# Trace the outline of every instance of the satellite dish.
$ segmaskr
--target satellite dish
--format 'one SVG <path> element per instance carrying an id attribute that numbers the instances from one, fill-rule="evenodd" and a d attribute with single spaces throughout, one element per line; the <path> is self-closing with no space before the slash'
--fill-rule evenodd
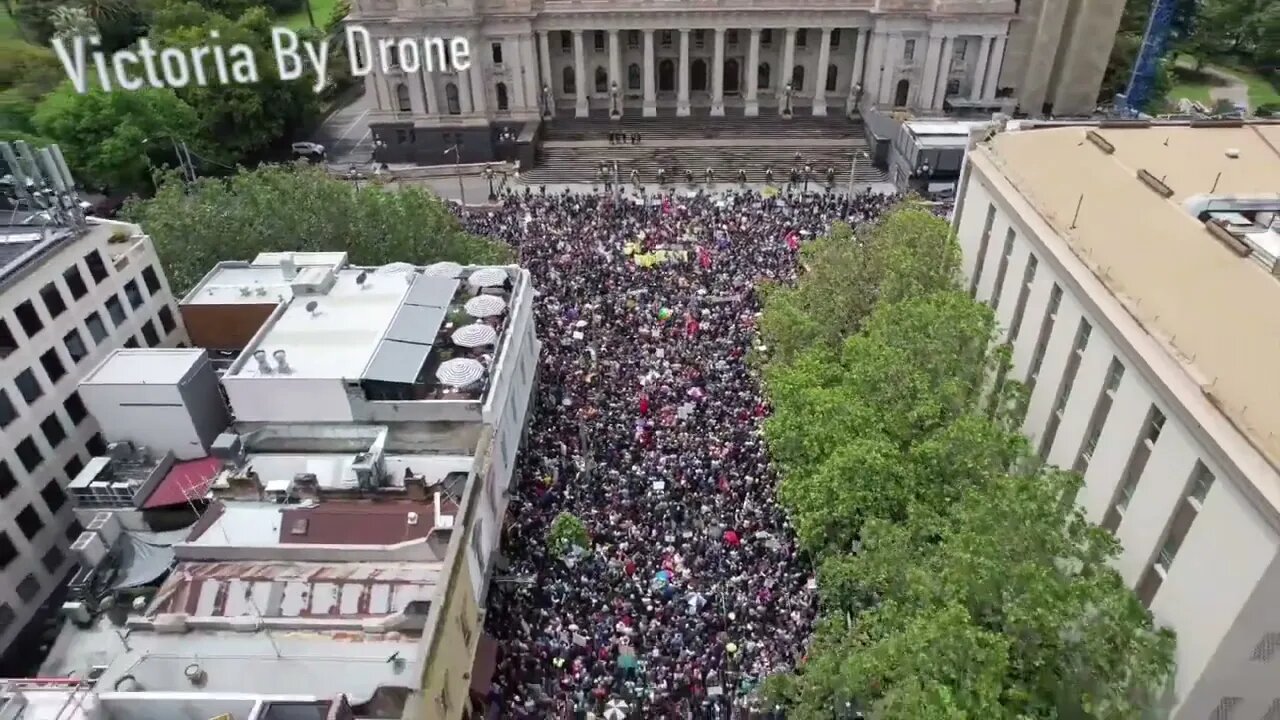
<path id="1" fill-rule="evenodd" d="M 314 314 L 318 307 L 318 301 L 312 300 L 306 304 L 305 309 L 310 313 Z"/>
<path id="2" fill-rule="evenodd" d="M 367 279 L 368 275 L 367 271 L 363 271 L 356 277 L 356 281 L 358 285 L 364 285 Z"/>

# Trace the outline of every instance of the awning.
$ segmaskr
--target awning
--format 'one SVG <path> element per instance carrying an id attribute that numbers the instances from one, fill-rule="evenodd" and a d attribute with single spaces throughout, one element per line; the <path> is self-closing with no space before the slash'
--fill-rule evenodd
<path id="1" fill-rule="evenodd" d="M 495 639 L 486 633 L 482 633 L 478 643 L 473 663 L 470 688 L 471 692 L 482 696 L 487 696 L 492 686 L 492 681 L 496 666 L 498 645 Z"/>
<path id="2" fill-rule="evenodd" d="M 177 462 L 172 466 L 163 479 L 141 505 L 141 509 L 151 509 L 189 503 L 190 500 L 203 499 L 215 477 L 221 469 L 221 461 L 215 458 L 205 458 L 194 460 Z"/>

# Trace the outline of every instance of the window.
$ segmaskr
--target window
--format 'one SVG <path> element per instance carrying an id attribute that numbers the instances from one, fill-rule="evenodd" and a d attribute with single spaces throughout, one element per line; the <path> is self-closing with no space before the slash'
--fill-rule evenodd
<path id="1" fill-rule="evenodd" d="M 445 88 L 447 109 L 449 114 L 454 115 L 461 115 L 459 90 L 455 83 L 450 82 L 446 84 Z"/>
<path id="2" fill-rule="evenodd" d="M 118 295 L 113 293 L 106 301 L 105 306 L 112 321 L 114 326 L 118 328 L 126 321 L 126 313 Z"/>
<path id="3" fill-rule="evenodd" d="M 72 265 L 64 271 L 63 276 L 65 282 L 72 296 L 73 300 L 78 300 L 88 293 L 87 287 L 77 265 Z"/>
<path id="4" fill-rule="evenodd" d="M 65 559 L 65 555 L 59 547 L 53 546 L 42 558 L 42 562 L 47 572 L 51 574 L 56 573 L 63 563 Z"/>
<path id="5" fill-rule="evenodd" d="M 87 415 L 87 410 L 81 398 L 76 391 L 73 391 L 64 402 L 64 407 L 73 424 L 78 426 Z"/>
<path id="6" fill-rule="evenodd" d="M 598 93 L 603 93 L 608 92 L 608 76 L 606 70 L 602 67 L 597 67 L 595 71 L 594 78 L 595 91 Z"/>
<path id="7" fill-rule="evenodd" d="M 770 86 L 770 65 L 767 63 L 761 63 L 758 68 L 757 78 L 758 76 L 757 89 L 768 89 Z"/>
<path id="8" fill-rule="evenodd" d="M 495 85 L 495 91 L 497 106 L 498 111 L 507 111 L 509 108 L 509 98 L 506 83 L 500 82 Z"/>
<path id="9" fill-rule="evenodd" d="M 1113 534 L 1117 531 L 1144 471 L 1148 460 L 1165 422 L 1165 416 L 1156 406 L 1151 405 L 1144 423 L 1143 434 L 1131 451 L 1121 476 L 1121 480 L 1103 519 L 1102 526 Z"/>
<path id="10" fill-rule="evenodd" d="M 1118 358 L 1113 358 L 1108 369 L 1102 390 L 1097 399 L 1087 427 L 1085 438 L 1072 469 L 1075 473 L 1084 474 L 1088 468 L 1110 411 L 1115 392 L 1123 378 L 1124 367 Z"/>
<path id="11" fill-rule="evenodd" d="M 1075 381 L 1079 366 L 1091 332 L 1091 327 L 1087 320 L 1082 318 L 1078 327 L 1073 353 L 1069 356 L 1057 393 L 1054 408 L 1042 437 L 1039 452 L 1040 459 L 1046 462 L 1058 430 Z"/>
<path id="12" fill-rule="evenodd" d="M 953 50 L 953 61 L 961 62 L 966 58 L 968 39 L 960 42 L 955 43 L 955 46 Z"/>
<path id="13" fill-rule="evenodd" d="M 1149 608 L 1164 579 L 1170 570 L 1179 550 L 1202 507 L 1202 502 L 1214 480 L 1214 476 L 1202 462 L 1197 459 L 1181 501 L 1176 505 L 1157 554 L 1153 562 L 1144 572 L 1138 586 L 1138 595 L 1144 606 Z"/>
<path id="14" fill-rule="evenodd" d="M 43 527 L 43 522 L 33 505 L 29 505 L 17 514 L 15 521 L 17 526 L 28 540 L 32 539 L 37 535 Z"/>
<path id="15" fill-rule="evenodd" d="M 138 348 L 139 344 L 135 336 L 131 336 L 125 341 L 124 346 L 126 348 Z"/>
<path id="16" fill-rule="evenodd" d="M 1193 469 L 1192 478 L 1188 495 L 1189 500 L 1194 500 L 1196 504 L 1203 506 L 1205 499 L 1215 480 L 1215 476 L 1201 461 L 1197 461 L 1195 468 Z"/>
<path id="17" fill-rule="evenodd" d="M 0 389 L 0 428 L 5 428 L 17 418 L 17 412 L 4 389 Z"/>
<path id="18" fill-rule="evenodd" d="M 769 46 L 772 42 L 772 29 L 763 29 L 761 32 L 761 44 L 765 46 Z"/>
<path id="19" fill-rule="evenodd" d="M 838 48 L 840 43 L 840 29 L 836 28 L 831 30 L 830 35 L 830 47 L 834 49 Z"/>
<path id="20" fill-rule="evenodd" d="M 43 323 L 38 314 L 32 302 L 28 300 L 22 303 L 15 308 L 15 313 L 20 325 L 28 337 L 33 337 L 39 333 L 43 328 Z"/>
<path id="21" fill-rule="evenodd" d="M 904 44 L 903 61 L 909 63 L 914 61 L 916 42 L 914 39 L 907 39 Z"/>
<path id="22" fill-rule="evenodd" d="M 632 49 L 639 49 L 641 42 L 641 33 L 637 30 L 629 30 L 628 33 L 627 38 L 628 47 Z"/>
<path id="23" fill-rule="evenodd" d="M 738 42 L 738 31 L 735 29 L 730 29 L 726 31 L 726 41 L 728 45 L 736 45 Z"/>
<path id="24" fill-rule="evenodd" d="M 78 330 L 73 329 L 64 336 L 63 340 L 73 364 L 75 364 L 88 355 L 88 351 L 84 343 Z"/>
<path id="25" fill-rule="evenodd" d="M 791 80 L 792 89 L 796 92 L 799 92 L 803 90 L 805 77 L 805 69 L 803 65 L 796 65 L 793 69 L 793 74 Z"/>
<path id="26" fill-rule="evenodd" d="M 990 299 L 990 303 L 993 310 L 998 309 L 1003 289 L 1003 285 L 1012 253 L 1015 239 L 1015 233 L 1013 229 L 1009 228 L 1006 233 L 1002 255 L 998 267 L 992 295 Z"/>
<path id="27" fill-rule="evenodd" d="M 593 32 L 593 46 L 596 51 L 604 51 L 606 46 L 606 36 L 605 32 L 601 30 L 598 30 Z"/>
<path id="28" fill-rule="evenodd" d="M 6 568 L 17 556 L 17 550 L 7 533 L 0 531 L 0 570 Z"/>
<path id="29" fill-rule="evenodd" d="M 838 67 L 834 64 L 830 64 L 827 69 L 827 74 L 825 84 L 825 88 L 826 92 L 836 92 L 838 85 Z"/>
<path id="30" fill-rule="evenodd" d="M 67 307 L 66 303 L 56 285 L 52 281 L 44 286 L 40 291 L 40 295 L 48 311 L 51 318 L 56 318 L 66 311 Z"/>
<path id="31" fill-rule="evenodd" d="M 1026 383 L 1028 397 L 1034 389 L 1035 384 L 1045 356 L 1062 296 L 1062 290 L 1058 284 L 1054 283 L 1051 290 L 1049 302 L 1047 305 L 1030 366 Z"/>
<path id="32" fill-rule="evenodd" d="M 67 435 L 64 427 L 55 413 L 51 413 L 41 422 L 40 427 L 51 447 L 56 448 L 66 439 Z"/>
<path id="33" fill-rule="evenodd" d="M 17 486 L 17 481 L 11 469 L 6 461 L 0 460 L 0 499 L 7 497 Z"/>
<path id="34" fill-rule="evenodd" d="M 14 612 L 10 606 L 6 603 L 0 603 L 0 634 L 3 634 L 13 623 L 16 617 Z"/>
<path id="35" fill-rule="evenodd" d="M 976 296 L 976 290 L 981 278 L 995 216 L 995 209 L 993 204 L 989 204 L 976 258 L 974 271 L 970 283 L 970 297 Z"/>
<path id="36" fill-rule="evenodd" d="M 565 67 L 562 71 L 562 92 L 566 94 L 576 93 L 576 88 L 575 73 L 573 67 Z"/>
<path id="37" fill-rule="evenodd" d="M 491 54 L 492 62 L 496 65 L 501 65 L 503 62 L 503 48 L 501 42 L 493 42 L 491 45 Z"/>
<path id="38" fill-rule="evenodd" d="M 412 109 L 410 95 L 408 87 L 403 83 L 396 84 L 397 109 L 401 112 L 410 112 Z M 130 295 L 130 302 L 133 304 L 133 297 Z M 126 286 L 126 292 L 128 292 L 128 286 Z M 136 309 L 137 305 L 133 305 Z"/>
<path id="39" fill-rule="evenodd" d="M 142 333 L 147 346 L 150 347 L 156 347 L 159 343 L 159 337 L 151 320 L 146 320 L 142 326 Z"/>
<path id="40" fill-rule="evenodd" d="M 92 311 L 86 318 L 85 323 L 95 344 L 100 344 L 108 337 L 108 331 L 101 316 L 97 311 Z"/>
<path id="41" fill-rule="evenodd" d="M 17 593 L 24 602 L 29 603 L 33 601 L 39 595 L 39 583 L 34 574 L 29 574 L 17 585 Z"/>
<path id="42" fill-rule="evenodd" d="M 693 34 L 694 46 L 699 49 L 703 48 L 705 44 L 705 37 L 706 35 L 705 30 L 700 29 L 694 30 Z"/>
<path id="43" fill-rule="evenodd" d="M 663 30 L 660 35 L 660 42 L 663 47 L 671 47 L 673 43 L 673 33 L 669 30 Z"/>
<path id="44" fill-rule="evenodd" d="M 174 331 L 176 324 L 170 306 L 166 305 L 161 307 L 158 313 L 158 318 L 163 331 L 166 336 Z"/>
<path id="45" fill-rule="evenodd" d="M 41 496 L 51 513 L 56 514 L 66 503 L 67 497 L 65 492 L 56 479 L 49 481 L 41 491 Z"/>
<path id="46" fill-rule="evenodd" d="M 16 376 L 15 381 L 16 386 L 26 402 L 31 404 L 45 393 L 30 368 L 24 370 Z"/>
<path id="47" fill-rule="evenodd" d="M 73 542 L 85 531 L 79 521 L 73 518 L 71 523 L 64 532 L 65 539 L 69 542 Z"/>
<path id="48" fill-rule="evenodd" d="M 641 90 L 642 75 L 640 66 L 634 63 L 628 66 L 628 87 L 632 90 Z"/>
<path id="49" fill-rule="evenodd" d="M 9 328 L 8 323 L 2 318 L 0 318 L 0 359 L 7 357 L 15 351 L 18 347 L 17 342 Z"/>
<path id="50" fill-rule="evenodd" d="M 1029 255 L 1024 270 L 1024 274 L 1014 312 L 1009 329 L 1008 341 L 1011 345 L 1018 338 L 1026 306 L 1038 266 L 1038 258 L 1034 255 Z"/>
<path id="51" fill-rule="evenodd" d="M 807 41 L 807 30 L 802 28 L 796 31 L 795 38 L 795 45 L 798 47 L 806 47 Z"/>
<path id="52" fill-rule="evenodd" d="M 135 280 L 129 280 L 124 287 L 125 294 L 131 308 L 136 309 L 143 304 L 145 300 Z"/>
<path id="53" fill-rule="evenodd" d="M 567 53 L 572 51 L 573 43 L 571 31 L 560 31 L 560 47 L 562 53 Z"/>
<path id="54" fill-rule="evenodd" d="M 71 458 L 64 466 L 64 471 L 69 481 L 74 480 L 85 467 L 78 454 L 74 454 Z"/>
<path id="55" fill-rule="evenodd" d="M 100 251 L 94 250 L 86 255 L 84 259 L 89 270 L 91 276 L 96 283 L 100 283 L 108 277 L 108 272 L 103 258 Z"/>
<path id="56" fill-rule="evenodd" d="M 51 381 L 55 383 L 66 374 L 65 368 L 55 349 L 50 349 L 41 355 L 40 361 Z"/>
<path id="57" fill-rule="evenodd" d="M 105 455 L 107 450 L 107 446 L 100 433 L 95 433 L 86 444 L 86 448 L 90 457 L 97 457 Z"/>

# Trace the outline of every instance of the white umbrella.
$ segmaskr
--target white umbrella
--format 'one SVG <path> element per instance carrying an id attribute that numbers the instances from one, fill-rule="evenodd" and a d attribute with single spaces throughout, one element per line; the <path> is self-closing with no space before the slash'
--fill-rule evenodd
<path id="1" fill-rule="evenodd" d="M 459 263 L 445 261 L 432 264 L 425 267 L 423 273 L 425 276 L 454 278 L 458 276 L 464 268 Z"/>
<path id="2" fill-rule="evenodd" d="M 495 344 L 497 337 L 496 329 L 481 323 L 460 326 L 451 336 L 452 341 L 460 347 L 471 348 Z"/>
<path id="3" fill-rule="evenodd" d="M 606 705 L 604 716 L 605 720 L 625 720 L 630 709 L 625 700 L 617 699 L 610 699 Z"/>
<path id="4" fill-rule="evenodd" d="M 493 295 L 479 295 L 467 301 L 464 305 L 464 310 L 473 317 L 481 318 L 498 315 L 505 311 L 507 306 L 506 302 L 503 298 Z"/>
<path id="5" fill-rule="evenodd" d="M 442 383 L 454 387 L 463 387 L 471 384 L 481 379 L 484 374 L 484 367 L 479 361 L 466 358 L 454 358 L 441 363 L 436 372 L 436 376 Z"/>
<path id="6" fill-rule="evenodd" d="M 497 286 L 501 285 L 509 279 L 507 273 L 503 268 L 491 267 L 489 268 L 481 268 L 474 271 L 469 275 L 467 280 L 469 285 L 473 288 L 481 288 Z"/>

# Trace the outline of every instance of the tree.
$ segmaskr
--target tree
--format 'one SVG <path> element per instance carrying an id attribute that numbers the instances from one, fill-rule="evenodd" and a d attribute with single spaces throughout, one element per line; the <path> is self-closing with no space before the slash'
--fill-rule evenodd
<path id="1" fill-rule="evenodd" d="M 251 259 L 261 252 L 344 250 L 355 264 L 378 265 L 399 261 L 423 264 L 444 259 L 464 263 L 500 263 L 510 261 L 509 248 L 465 233 L 442 200 L 416 187 L 392 192 L 376 188 L 356 189 L 315 167 L 291 166 L 265 166 L 226 178 L 202 178 L 190 186 L 173 177 L 163 183 L 153 199 L 129 203 L 125 214 L 151 234 L 173 291 L 180 294 L 194 286 L 220 259 Z"/>
<path id="2" fill-rule="evenodd" d="M 560 512 L 550 525 L 548 532 L 548 547 L 557 555 L 562 555 L 569 552 L 574 547 L 585 549 L 590 546 L 590 536 L 584 523 L 578 517 L 566 512 Z"/>
<path id="3" fill-rule="evenodd" d="M 50 21 L 53 27 L 53 37 L 57 38 L 68 39 L 79 37 L 98 37 L 98 27 L 96 23 L 83 8 L 75 6 L 56 7 L 51 14 Z"/>
<path id="4" fill-rule="evenodd" d="M 59 144 L 78 178 L 84 182 L 134 190 L 146 188 L 150 183 L 152 161 L 151 152 L 167 157 L 168 137 L 171 128 L 190 128 L 196 121 L 196 112 L 170 90 L 146 88 L 131 92 L 106 92 L 95 88 L 84 94 L 78 93 L 68 82 L 40 102 L 33 118 L 34 128 L 43 136 Z"/>
<path id="5" fill-rule="evenodd" d="M 19 40 L 2 40 L 0 44 L 0 132 L 9 134 L 9 139 L 18 139 L 19 135 L 33 136 L 36 132 L 32 120 L 40 99 L 65 79 L 65 73 L 51 50 Z"/>

